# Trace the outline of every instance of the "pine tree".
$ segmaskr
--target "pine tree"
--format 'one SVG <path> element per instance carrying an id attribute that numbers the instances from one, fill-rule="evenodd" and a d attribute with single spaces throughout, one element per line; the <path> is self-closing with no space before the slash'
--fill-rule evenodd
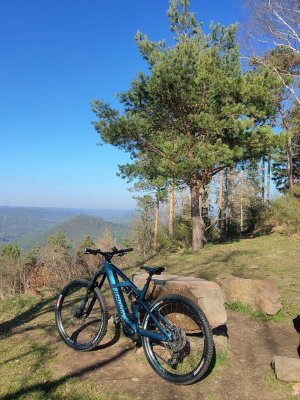
<path id="1" fill-rule="evenodd" d="M 109 143 L 129 152 L 134 163 L 142 161 L 147 162 L 154 176 L 169 179 L 174 176 L 181 185 L 189 187 L 191 195 L 191 210 L 193 237 L 192 243 L 194 251 L 204 246 L 204 238 L 202 208 L 203 193 L 213 176 L 224 169 L 249 158 L 262 156 L 273 140 L 272 129 L 265 123 L 275 111 L 273 83 L 268 74 L 259 70 L 242 74 L 240 67 L 238 48 L 234 38 L 236 29 L 235 24 L 226 28 L 218 24 L 213 26 L 210 34 L 206 35 L 202 32 L 200 24 L 189 10 L 189 0 L 178 1 L 172 0 L 168 11 L 171 28 L 175 35 L 173 46 L 167 47 L 164 41 L 154 42 L 140 32 L 136 33 L 136 39 L 141 55 L 149 65 L 149 75 L 139 73 L 128 91 L 118 96 L 125 112 L 119 112 L 100 100 L 93 102 L 93 109 L 98 119 L 95 123 L 95 127 L 104 142 Z"/>

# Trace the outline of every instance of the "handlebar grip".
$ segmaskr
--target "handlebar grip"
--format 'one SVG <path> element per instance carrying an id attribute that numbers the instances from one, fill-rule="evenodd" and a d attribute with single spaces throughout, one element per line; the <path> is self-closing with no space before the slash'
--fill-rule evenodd
<path id="1" fill-rule="evenodd" d="M 123 250 L 125 252 L 130 252 L 134 250 L 133 248 L 128 248 Z"/>
<path id="2" fill-rule="evenodd" d="M 91 254 L 96 255 L 100 252 L 96 249 L 86 248 L 84 250 L 84 254 Z"/>

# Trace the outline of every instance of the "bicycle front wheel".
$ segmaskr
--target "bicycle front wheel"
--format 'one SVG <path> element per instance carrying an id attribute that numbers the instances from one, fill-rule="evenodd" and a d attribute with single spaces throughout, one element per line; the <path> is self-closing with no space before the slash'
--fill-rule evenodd
<path id="1" fill-rule="evenodd" d="M 89 291 L 90 282 L 82 280 L 75 280 L 64 287 L 57 301 L 55 313 L 56 323 L 59 333 L 64 342 L 71 347 L 77 350 L 85 351 L 93 349 L 102 339 L 106 333 L 108 320 L 108 308 L 104 297 L 99 288 L 95 287 L 93 291 Z"/>
<path id="2" fill-rule="evenodd" d="M 160 322 L 164 329 L 172 334 L 172 340 L 169 342 L 159 342 L 144 336 L 142 340 L 145 354 L 152 368 L 164 379 L 173 383 L 185 385 L 193 383 L 197 381 L 205 374 L 209 367 L 213 356 L 214 346 L 211 329 L 208 321 L 203 311 L 187 298 L 173 295 L 175 296 L 167 296 L 157 300 L 153 305 L 151 309 L 152 312 Z M 143 322 L 143 328 L 149 331 L 160 332 L 147 313 Z"/>

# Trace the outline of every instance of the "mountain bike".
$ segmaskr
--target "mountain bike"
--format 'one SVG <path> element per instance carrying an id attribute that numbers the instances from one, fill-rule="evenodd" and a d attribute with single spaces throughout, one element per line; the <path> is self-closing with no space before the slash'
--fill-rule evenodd
<path id="1" fill-rule="evenodd" d="M 133 340 L 142 344 L 147 360 L 156 373 L 164 379 L 175 384 L 187 385 L 198 381 L 207 371 L 210 365 L 214 350 L 214 345 L 210 325 L 203 311 L 191 301 L 185 297 L 178 295 L 168 295 L 160 298 L 152 303 L 146 299 L 146 294 L 153 276 L 162 274 L 164 267 L 155 267 L 141 266 L 149 274 L 141 291 L 112 261 L 113 256 L 122 256 L 133 249 L 118 249 L 114 247 L 110 252 L 105 252 L 98 249 L 85 248 L 85 254 L 102 255 L 103 260 L 95 274 L 91 280 L 74 280 L 63 288 L 58 298 L 55 311 L 56 323 L 60 336 L 67 345 L 77 350 L 86 351 L 93 349 L 104 337 L 107 331 L 109 312 L 107 303 L 101 289 L 107 278 L 118 314 L 115 321 L 122 325 L 124 334 Z M 124 299 L 128 296 L 127 303 Z"/>

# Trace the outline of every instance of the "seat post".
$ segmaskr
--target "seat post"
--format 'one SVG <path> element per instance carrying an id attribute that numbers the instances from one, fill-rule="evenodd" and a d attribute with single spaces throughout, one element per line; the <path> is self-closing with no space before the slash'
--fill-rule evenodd
<path id="1" fill-rule="evenodd" d="M 144 300 L 151 280 L 153 275 L 159 275 L 166 269 L 163 267 L 153 267 L 141 266 L 140 268 L 146 271 L 149 275 L 142 291 L 142 300 Z"/>
<path id="2" fill-rule="evenodd" d="M 152 276 L 150 273 L 149 276 L 148 276 L 142 292 L 142 300 L 144 300 L 150 284 Z"/>

